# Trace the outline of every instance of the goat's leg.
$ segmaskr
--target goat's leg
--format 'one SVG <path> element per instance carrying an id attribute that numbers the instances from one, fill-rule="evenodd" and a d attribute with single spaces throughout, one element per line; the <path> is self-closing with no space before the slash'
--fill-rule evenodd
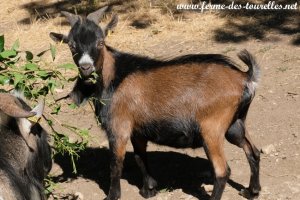
<path id="1" fill-rule="evenodd" d="M 119 199 L 121 195 L 120 180 L 122 173 L 123 166 L 123 162 L 125 157 L 126 149 L 126 143 L 120 141 L 116 142 L 111 140 L 110 145 L 111 156 L 110 167 L 110 187 L 108 196 L 105 200 L 115 200 Z"/>
<path id="2" fill-rule="evenodd" d="M 121 195 L 120 181 L 122 173 L 123 166 L 123 162 L 125 157 L 126 151 L 126 145 L 130 137 L 131 131 L 130 125 L 125 123 L 120 123 L 122 122 L 118 120 L 118 125 L 112 126 L 113 127 L 112 131 L 108 131 L 109 144 L 110 148 L 111 156 L 110 171 L 111 169 L 110 176 L 110 187 L 108 196 L 105 200 L 115 200 L 120 199 Z"/>
<path id="3" fill-rule="evenodd" d="M 226 162 L 223 146 L 224 138 L 224 133 L 222 133 L 212 129 L 211 130 L 207 129 L 202 131 L 202 133 L 204 141 L 204 146 L 207 156 L 211 162 L 213 166 L 215 175 L 214 185 L 211 197 L 210 199 L 213 200 L 220 200 L 225 187 L 225 186 L 230 174 L 230 170 Z"/>
<path id="4" fill-rule="evenodd" d="M 259 178 L 259 173 L 260 153 L 259 151 L 252 142 L 248 133 L 245 127 L 244 122 L 240 119 L 239 119 L 233 124 L 232 124 L 225 136 L 228 141 L 233 144 L 243 149 L 245 153 L 250 166 L 251 171 L 251 175 L 250 182 L 248 190 L 250 194 L 247 194 L 246 191 L 241 192 L 243 196 L 248 197 L 249 195 L 253 196 L 257 196 L 258 195 L 261 188 Z"/>
<path id="5" fill-rule="evenodd" d="M 131 141 L 134 149 L 135 157 L 137 164 L 140 169 L 142 173 L 143 179 L 143 186 L 140 191 L 140 193 L 144 198 L 148 198 L 153 197 L 157 193 L 156 189 L 157 183 L 152 177 L 149 172 L 146 150 L 147 146 L 147 141 L 145 138 L 136 136 L 134 137 L 135 136 L 131 137 Z"/>

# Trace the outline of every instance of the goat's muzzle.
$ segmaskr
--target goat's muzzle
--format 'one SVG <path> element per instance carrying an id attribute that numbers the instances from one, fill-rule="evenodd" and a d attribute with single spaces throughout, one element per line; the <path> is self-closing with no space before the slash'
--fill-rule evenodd
<path id="1" fill-rule="evenodd" d="M 82 76 L 85 77 L 89 77 L 94 71 L 94 66 L 92 64 L 86 63 L 88 64 L 81 64 L 79 68 Z"/>

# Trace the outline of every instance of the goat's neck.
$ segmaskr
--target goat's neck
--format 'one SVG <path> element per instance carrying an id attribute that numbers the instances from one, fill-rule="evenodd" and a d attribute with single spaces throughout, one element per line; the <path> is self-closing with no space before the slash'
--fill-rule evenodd
<path id="1" fill-rule="evenodd" d="M 115 60 L 112 52 L 107 49 L 106 46 L 105 46 L 102 51 L 103 58 L 102 65 L 102 73 L 101 71 L 103 84 L 104 89 L 107 89 L 111 84 L 111 83 L 115 78 Z"/>

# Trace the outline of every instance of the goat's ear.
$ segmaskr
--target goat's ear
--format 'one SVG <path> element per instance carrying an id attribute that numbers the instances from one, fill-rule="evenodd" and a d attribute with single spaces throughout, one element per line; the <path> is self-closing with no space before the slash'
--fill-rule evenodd
<path id="1" fill-rule="evenodd" d="M 105 36 L 107 36 L 109 30 L 111 30 L 115 28 L 118 22 L 118 16 L 116 15 L 114 15 L 109 23 L 103 28 L 103 33 L 104 31 Z"/>
<path id="2" fill-rule="evenodd" d="M 75 15 L 66 11 L 62 11 L 61 14 L 66 17 L 71 26 L 72 27 L 75 23 L 76 25 L 76 22 L 81 18 L 77 15 Z"/>
<path id="3" fill-rule="evenodd" d="M 106 6 L 94 12 L 89 14 L 87 17 L 87 19 L 91 20 L 92 21 L 97 24 L 99 24 L 100 21 L 103 16 L 108 8 L 108 6 Z"/>
<path id="4" fill-rule="evenodd" d="M 42 115 L 44 108 L 44 101 L 41 101 L 36 107 L 31 110 L 32 113 L 35 113 L 35 116 L 27 118 L 18 118 L 17 121 L 18 126 L 21 134 L 23 138 L 30 149 L 35 150 L 37 147 L 35 136 L 31 134 L 31 130 L 32 126 L 38 122 Z"/>
<path id="5" fill-rule="evenodd" d="M 26 144 L 31 150 L 36 150 L 37 148 L 37 142 L 35 137 L 36 137 L 35 135 L 31 134 L 31 130 L 32 126 L 36 123 L 34 123 L 30 121 L 26 118 L 18 118 L 17 121 L 18 126 L 20 133 Z"/>
<path id="6" fill-rule="evenodd" d="M 59 42 L 68 43 L 69 41 L 67 36 L 62 34 L 52 32 L 48 35 L 50 35 L 50 38 L 56 42 Z"/>
<path id="7" fill-rule="evenodd" d="M 44 106 L 45 104 L 43 99 L 42 101 L 40 101 L 38 105 L 30 111 L 36 114 L 35 115 L 34 117 L 39 118 L 37 119 L 41 118 L 44 110 Z"/>

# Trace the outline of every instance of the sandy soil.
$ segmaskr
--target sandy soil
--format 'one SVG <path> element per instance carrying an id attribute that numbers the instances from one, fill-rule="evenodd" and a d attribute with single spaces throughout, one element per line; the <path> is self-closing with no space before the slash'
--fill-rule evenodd
<path id="1" fill-rule="evenodd" d="M 300 75 L 300 18 L 299 11 L 273 12 L 265 13 L 261 12 L 235 13 L 227 11 L 198 13 L 194 12 L 172 13 L 176 4 L 168 4 L 150 7 L 146 1 L 136 1 L 131 4 L 122 3 L 113 7 L 113 11 L 119 14 L 120 20 L 116 29 L 106 40 L 108 44 L 121 50 L 153 57 L 164 58 L 190 53 L 222 53 L 228 55 L 237 60 L 236 53 L 245 48 L 255 55 L 262 70 L 261 80 L 253 103 L 248 116 L 247 126 L 254 143 L 260 148 L 273 145 L 275 150 L 269 153 L 261 155 L 261 181 L 262 189 L 259 199 L 266 200 L 300 199 Z M 73 174 L 68 157 L 57 157 L 51 173 L 57 183 L 54 193 L 50 198 L 67 199 L 77 199 L 73 196 L 78 195 L 86 200 L 103 199 L 108 191 L 109 177 L 109 157 L 105 133 L 97 126 L 90 105 L 86 105 L 76 110 L 68 110 L 66 105 L 57 117 L 60 121 L 73 123 L 79 126 L 90 129 L 92 137 L 89 147 L 82 155 L 78 162 L 78 174 Z M 181 150 L 150 144 L 148 148 L 149 152 L 150 167 L 159 183 L 159 194 L 151 199 L 161 200 L 194 199 L 208 199 L 208 195 L 201 190 L 201 183 L 210 184 L 212 179 L 209 169 L 209 164 L 204 153 L 203 149 L 185 149 Z M 59 17 L 58 12 L 63 9 L 70 8 L 68 1 L 2 0 L 1 4 L 0 21 L 0 34 L 5 34 L 6 42 L 9 47 L 19 37 L 22 49 L 28 49 L 36 53 L 48 48 L 52 42 L 48 35 L 50 31 L 67 33 L 70 28 L 63 18 Z M 250 171 L 247 161 L 242 150 L 226 142 L 225 147 L 226 155 L 232 174 L 223 195 L 224 200 L 233 200 L 243 199 L 237 192 L 242 188 L 248 186 Z M 129 144 L 121 182 L 122 192 L 122 199 L 128 200 L 135 199 L 143 199 L 138 192 L 138 188 L 142 185 L 141 175 L 135 163 L 131 145 Z M 67 46 L 58 44 L 56 64 L 62 62 L 73 62 Z M 42 58 L 50 64 L 51 56 L 47 54 Z M 67 93 L 70 88 L 66 88 L 62 93 Z M 109 13 L 105 22 L 112 15 Z"/>

